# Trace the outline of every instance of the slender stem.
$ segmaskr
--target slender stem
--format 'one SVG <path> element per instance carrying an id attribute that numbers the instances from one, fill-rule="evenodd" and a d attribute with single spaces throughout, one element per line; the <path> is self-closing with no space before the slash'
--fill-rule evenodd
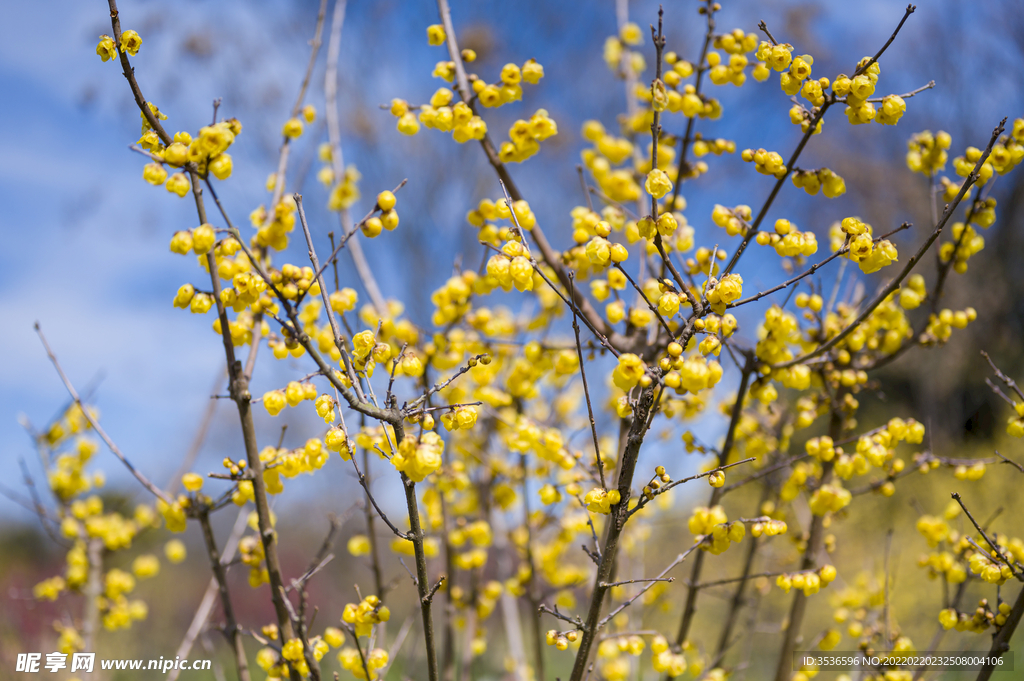
<path id="1" fill-rule="evenodd" d="M 88 574 L 86 586 L 84 590 L 85 598 L 85 607 L 83 631 L 84 650 L 95 650 L 96 636 L 100 618 L 99 600 L 102 596 L 103 560 L 103 543 L 101 538 L 91 538 L 87 546 Z"/>
<path id="2" fill-rule="evenodd" d="M 529 569 L 529 575 L 526 586 L 526 593 L 530 606 L 529 616 L 534 648 L 534 670 L 535 678 L 539 681 L 544 681 L 544 649 L 545 643 L 541 630 L 541 614 L 539 610 L 540 599 L 537 592 L 536 569 L 532 545 L 532 533 L 528 490 L 527 486 L 528 478 L 528 459 L 524 452 L 520 457 L 520 463 L 523 473 L 522 483 L 524 524 L 526 531 L 526 556 Z"/>
<path id="3" fill-rule="evenodd" d="M 787 163 L 785 167 L 785 172 L 779 176 L 771 192 L 752 223 L 747 230 L 745 236 L 722 273 L 723 276 L 732 272 L 751 240 L 756 236 L 761 224 L 793 169 L 797 160 L 808 142 L 815 132 L 819 123 L 832 104 L 836 101 L 834 96 L 826 100 L 818 110 Z"/>
<path id="4" fill-rule="evenodd" d="M 674 578 L 666 578 L 665 575 L 674 568 L 685 560 L 686 557 L 701 546 L 702 542 L 698 542 L 692 546 L 683 553 L 679 554 L 657 577 L 645 580 L 630 580 L 633 581 L 643 581 L 647 583 L 638 593 L 628 599 L 613 610 L 598 623 L 598 630 L 613 619 L 623 610 L 638 599 L 659 581 L 674 581 Z M 614 586 L 615 583 L 603 585 L 609 587 Z"/>
<path id="5" fill-rule="evenodd" d="M 243 370 L 242 363 L 236 359 L 226 311 L 221 299 L 221 286 L 214 254 L 211 250 L 207 255 L 207 265 L 210 275 L 214 298 L 219 318 L 229 377 L 229 394 L 236 405 L 240 421 L 248 466 L 251 476 L 260 537 L 262 541 L 271 590 L 271 597 L 277 617 L 279 630 L 286 641 L 294 637 L 294 631 L 283 593 L 283 580 L 277 548 L 277 535 L 271 524 L 271 516 L 263 473 L 263 463 L 260 458 L 251 408 L 248 379 Z M 196 170 L 190 170 L 192 188 L 199 218 L 201 224 L 207 222 L 202 188 Z M 300 681 L 298 671 L 290 666 L 289 673 L 292 681 Z"/>
<path id="6" fill-rule="evenodd" d="M 248 681 L 250 676 L 241 633 L 235 617 L 228 587 L 225 567 L 215 539 L 209 517 L 209 509 L 204 507 L 200 509 L 197 515 L 202 530 L 204 541 L 216 583 L 225 619 L 224 633 L 231 645 L 234 653 L 237 671 L 240 681 Z"/>
<path id="7" fill-rule="evenodd" d="M 203 598 L 182 641 L 177 650 L 176 655 L 180 658 L 187 658 L 195 641 L 203 629 L 212 610 L 219 591 L 219 584 L 216 577 L 211 577 Z M 248 511 L 244 507 L 239 510 L 231 533 L 220 556 L 220 562 L 226 566 L 231 563 L 234 558 L 241 537 L 247 526 Z M 181 669 L 172 669 L 168 675 L 167 681 L 176 681 Z"/>
<path id="8" fill-rule="evenodd" d="M 465 104 L 472 106 L 473 93 L 469 85 L 460 51 L 457 42 L 448 0 L 437 0 L 438 9 L 445 30 L 448 50 L 456 72 L 457 89 Z M 630 341 L 618 333 L 610 326 L 581 292 L 577 290 L 575 303 L 590 327 L 609 339 L 611 345 L 617 348 L 625 348 L 631 345 Z M 545 263 L 553 269 L 559 282 L 568 290 L 569 284 L 567 271 L 563 264 L 559 253 L 552 248 L 539 225 L 535 225 L 529 232 L 540 252 Z M 514 201 L 522 200 L 523 196 L 512 179 L 506 167 L 500 159 L 489 137 L 486 135 L 479 141 L 490 164 Z"/>
<path id="9" fill-rule="evenodd" d="M 171 136 L 166 132 L 144 97 L 134 75 L 134 70 L 129 61 L 127 53 L 122 47 L 121 42 L 122 31 L 120 25 L 118 8 L 115 0 L 108 0 L 114 41 L 117 47 L 123 74 L 128 82 L 133 94 L 136 104 L 152 129 L 156 132 L 165 145 L 170 145 L 173 141 Z"/>
<path id="10" fill-rule="evenodd" d="M 580 333 L 575 306 L 573 306 L 573 327 L 577 354 L 586 401 L 591 430 L 595 451 L 595 460 L 602 489 L 606 487 L 603 462 L 596 428 L 596 424 L 585 371 L 584 360 L 580 338 Z M 570 271 L 570 288 L 575 288 L 574 274 Z"/>
<path id="11" fill-rule="evenodd" d="M 977 522 L 964 503 L 960 495 L 954 492 L 951 496 L 960 506 L 968 518 L 978 531 L 992 550 L 998 557 L 1000 561 L 1007 565 L 1014 577 L 1021 578 L 1016 569 L 1014 563 L 1007 558 L 999 544 L 993 540 L 981 526 Z"/>
<path id="12" fill-rule="evenodd" d="M 916 5 L 908 4 L 903 17 L 887 41 L 874 56 L 856 70 L 853 77 L 862 74 L 873 64 L 878 60 L 895 39 L 906 21 L 912 13 L 916 10 Z"/>
<path id="13" fill-rule="evenodd" d="M 682 183 L 689 170 L 689 164 L 686 160 L 690 146 L 693 140 L 693 132 L 697 115 L 688 119 L 686 130 L 680 141 L 679 159 L 677 164 L 676 181 L 672 196 L 670 207 L 674 208 L 680 193 Z M 706 1 L 704 10 L 707 21 L 707 27 L 699 61 L 696 67 L 697 74 L 695 85 L 695 93 L 698 97 L 702 97 L 702 87 L 707 53 L 713 39 L 715 27 L 714 15 L 716 3 Z"/>
<path id="14" fill-rule="evenodd" d="M 170 498 L 135 467 L 124 455 L 119 448 L 108 435 L 83 402 L 60 365 L 58 360 L 42 332 L 40 324 L 36 322 L 34 327 L 50 360 L 73 400 L 89 424 L 100 437 L 111 451 L 126 467 L 139 482 L 155 496 L 168 504 L 172 503 Z"/>
<path id="15" fill-rule="evenodd" d="M 739 612 L 743 605 L 745 588 L 749 582 L 756 553 L 761 544 L 758 538 L 752 536 L 749 541 L 742 574 L 731 599 L 727 616 L 720 635 L 716 652 L 716 658 L 724 655 L 729 643 Z"/>
<path id="16" fill-rule="evenodd" d="M 736 430 L 738 426 L 743 405 L 748 390 L 750 377 L 756 366 L 752 354 L 748 354 L 742 371 L 740 384 L 731 414 L 729 428 L 718 459 L 718 466 L 725 466 L 734 444 Z M 675 641 L 676 646 L 682 646 L 686 640 L 691 626 L 696 609 L 696 602 L 700 591 L 698 586 L 706 552 L 700 551 L 695 559 L 691 571 L 683 613 Z M 708 503 L 709 508 L 715 506 L 719 501 L 724 493 L 724 488 L 714 488 Z"/>
<path id="17" fill-rule="evenodd" d="M 808 597 L 799 589 L 794 594 L 779 655 L 775 677 L 775 681 L 787 681 L 792 673 L 792 663 L 793 653 L 805 613 Z M 825 529 L 824 523 L 825 515 L 814 515 L 811 524 L 804 554 L 799 570 L 810 570 L 816 565 L 816 556 L 820 550 L 824 539 Z M 837 394 L 831 408 L 831 415 L 829 429 L 829 434 L 835 441 L 841 433 L 842 418 L 838 410 L 839 397 Z M 829 461 L 822 464 L 821 484 L 827 484 L 832 477 L 834 461 Z"/>
<path id="18" fill-rule="evenodd" d="M 981 355 L 986 359 L 996 376 L 1023 401 L 1024 399 L 1024 392 L 1013 379 L 998 368 L 986 351 L 981 351 Z"/>
<path id="19" fill-rule="evenodd" d="M 933 231 L 896 277 L 889 282 L 848 326 L 815 349 L 790 361 L 777 364 L 774 368 L 785 368 L 799 364 L 822 354 L 838 344 L 858 326 L 895 291 L 939 236 L 945 225 L 968 190 L 978 179 L 980 169 L 991 153 L 993 146 L 1001 133 L 1006 119 L 1004 118 L 994 131 L 987 146 L 972 171 L 967 177 L 952 203 L 947 206 L 939 222 Z"/>
<path id="20" fill-rule="evenodd" d="M 1021 590 L 1005 622 L 994 637 L 988 655 L 988 661 L 978 674 L 976 681 L 988 681 L 996 667 L 992 663 L 992 658 L 999 657 L 1009 650 L 1009 643 L 1019 624 L 1024 611 L 1024 589 Z"/>
<path id="21" fill-rule="evenodd" d="M 632 481 L 641 446 L 650 424 L 649 417 L 653 416 L 656 404 L 654 386 L 643 389 L 637 403 L 626 439 L 625 448 L 621 458 L 618 480 L 619 503 L 612 508 L 607 524 L 606 535 L 592 593 L 586 621 L 583 628 L 580 646 L 576 655 L 570 681 L 581 681 L 587 668 L 591 647 L 597 634 L 603 602 L 608 589 L 605 585 L 614 581 L 612 577 L 616 562 L 618 546 L 622 530 L 628 515 L 628 503 L 630 498 Z"/>
<path id="22" fill-rule="evenodd" d="M 439 677 L 431 612 L 432 599 L 430 598 L 427 574 L 426 559 L 424 551 L 424 537 L 421 525 L 415 490 L 415 483 L 403 472 L 402 477 L 409 514 L 410 531 L 409 536 L 413 543 L 416 566 L 416 582 L 423 625 L 424 641 L 426 649 L 428 673 L 429 681 L 438 681 Z M 396 431 L 396 437 L 401 443 L 400 425 L 395 427 Z"/>

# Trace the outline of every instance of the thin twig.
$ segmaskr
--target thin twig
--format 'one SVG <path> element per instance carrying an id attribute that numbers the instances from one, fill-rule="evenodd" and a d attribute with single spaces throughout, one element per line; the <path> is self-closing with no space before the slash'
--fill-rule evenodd
<path id="1" fill-rule="evenodd" d="M 573 318 L 572 324 L 574 332 L 577 355 L 580 366 L 581 377 L 584 390 L 592 436 L 595 449 L 595 460 L 601 487 L 606 488 L 603 462 L 596 428 L 596 424 L 585 371 L 584 360 L 580 338 L 580 333 L 575 306 L 572 306 Z M 572 291 L 575 285 L 575 273 L 570 271 L 569 276 L 571 297 L 575 298 Z"/>
<path id="2" fill-rule="evenodd" d="M 207 553 L 216 583 L 225 620 L 224 633 L 231 645 L 234 654 L 237 671 L 240 681 L 248 681 L 250 677 L 246 655 L 242 639 L 242 635 L 236 620 L 230 596 L 225 566 L 222 557 L 222 553 L 218 549 L 209 517 L 209 508 L 204 506 L 199 509 L 197 514 L 203 535 Z"/>
<path id="3" fill-rule="evenodd" d="M 102 439 L 110 450 L 126 467 L 140 483 L 156 497 L 169 504 L 173 503 L 169 497 L 136 468 L 124 455 L 83 403 L 75 389 L 61 367 L 57 358 L 47 341 L 41 329 L 39 322 L 35 322 L 34 327 L 41 341 L 50 360 L 73 400 L 78 407 L 89 424 Z"/>
<path id="4" fill-rule="evenodd" d="M 1017 396 L 1024 400 L 1024 392 L 1015 381 L 999 369 L 986 351 L 981 351 L 981 355 L 984 357 L 991 367 L 996 376 L 1009 388 L 1015 392 Z"/>
<path id="5" fill-rule="evenodd" d="M 1021 574 L 1019 574 L 1014 562 L 1012 562 L 1007 558 L 999 544 L 993 540 L 981 526 L 977 522 L 964 503 L 959 493 L 953 492 L 951 496 L 960 506 L 968 518 L 1001 561 L 1008 566 L 1014 577 L 1018 579 L 1024 579 Z"/>
<path id="6" fill-rule="evenodd" d="M 794 359 L 774 366 L 776 368 L 786 368 L 803 363 L 826 352 L 834 347 L 862 323 L 892 292 L 896 290 L 938 237 L 969 188 L 977 181 L 981 167 L 987 160 L 997 139 L 1004 129 L 1005 117 L 993 132 L 989 142 L 972 171 L 967 177 L 953 201 L 947 207 L 933 231 L 896 277 L 883 287 L 875 297 L 849 325 L 816 348 Z"/>
<path id="7" fill-rule="evenodd" d="M 870 66 L 876 62 L 896 38 L 899 32 L 908 18 L 916 9 L 916 5 L 908 5 L 906 9 L 903 17 L 885 44 L 879 49 L 877 53 L 855 71 L 852 77 L 855 77 L 865 72 Z"/>
<path id="8" fill-rule="evenodd" d="M 615 616 L 639 598 L 659 581 L 673 581 L 663 579 L 666 574 L 679 564 L 683 562 L 687 556 L 702 545 L 704 540 L 697 542 L 683 553 L 677 555 L 674 561 L 667 566 L 657 577 L 651 580 L 647 580 L 649 583 L 636 594 L 621 604 L 616 608 L 609 612 L 609 614 L 598 623 L 598 629 L 602 628 L 609 622 L 613 620 Z"/>

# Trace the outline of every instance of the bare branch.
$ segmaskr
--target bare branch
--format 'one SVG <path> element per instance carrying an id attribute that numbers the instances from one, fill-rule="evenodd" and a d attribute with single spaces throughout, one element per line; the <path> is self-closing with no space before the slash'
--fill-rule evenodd
<path id="1" fill-rule="evenodd" d="M 41 341 L 50 360 L 73 400 L 78 407 L 89 424 L 105 443 L 110 450 L 126 467 L 140 483 L 156 497 L 169 504 L 173 503 L 169 497 L 136 468 L 129 461 L 82 402 L 78 394 L 61 367 L 59 362 L 41 330 L 40 324 L 36 322 L 34 327 Z"/>
<path id="2" fill-rule="evenodd" d="M 999 544 L 993 540 L 981 526 L 977 522 L 964 503 L 959 493 L 953 492 L 951 496 L 961 507 L 968 518 L 1001 561 L 1008 566 L 1014 577 L 1020 580 L 1024 581 L 1024 577 L 1018 571 L 1014 563 L 1007 558 Z"/>
<path id="3" fill-rule="evenodd" d="M 803 363 L 833 348 L 866 319 L 892 292 L 896 290 L 939 236 L 947 222 L 969 189 L 978 180 L 980 168 L 988 158 L 996 141 L 1004 129 L 1005 117 L 993 132 L 989 142 L 972 171 L 967 177 L 953 201 L 947 207 L 932 233 L 910 259 L 897 276 L 892 279 L 848 326 L 815 349 L 792 360 L 775 365 L 775 368 L 785 368 Z"/>

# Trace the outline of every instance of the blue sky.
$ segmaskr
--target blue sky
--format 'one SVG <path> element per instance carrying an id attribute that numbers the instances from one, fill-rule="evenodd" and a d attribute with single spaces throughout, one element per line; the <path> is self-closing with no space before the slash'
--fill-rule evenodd
<path id="1" fill-rule="evenodd" d="M 28 438 L 16 422 L 20 413 L 42 424 L 67 398 L 31 327 L 38 319 L 71 378 L 81 388 L 102 373 L 96 397 L 107 429 L 129 456 L 157 481 L 167 480 L 191 438 L 224 362 L 219 340 L 209 329 L 212 318 L 171 309 L 170 301 L 178 285 L 195 277 L 194 261 L 167 252 L 172 232 L 195 226 L 194 205 L 141 182 L 143 159 L 127 150 L 139 135 L 139 117 L 118 67 L 93 55 L 97 34 L 110 31 L 105 2 L 64 1 L 13 4 L 6 8 L 8 26 L 46 26 L 45 41 L 37 31 L 14 31 L 0 43 L 0 127 L 0 204 L 0 320 L 0 467 L 12 473 L 23 456 L 40 475 Z M 463 216 L 473 202 L 500 191 L 477 145 L 458 146 L 432 130 L 408 140 L 394 132 L 394 118 L 377 106 L 397 96 L 424 102 L 440 83 L 428 74 L 443 52 L 426 46 L 424 26 L 438 20 L 433 2 L 350 2 L 343 38 L 341 94 L 346 160 L 362 170 L 364 196 L 410 178 L 398 201 L 403 224 L 393 236 L 366 245 L 386 295 L 408 298 L 415 321 L 429 324 L 429 292 L 446 278 L 454 248 L 476 263 L 480 256 Z M 261 187 L 275 160 L 279 133 L 305 67 L 317 2 L 216 2 L 121 2 L 122 26 L 139 30 L 145 43 L 134 63 L 145 94 L 170 115 L 169 128 L 194 130 L 208 121 L 212 99 L 223 97 L 222 114 L 239 116 L 246 128 L 233 149 L 236 173 L 219 191 L 237 223 L 268 197 Z M 583 144 L 578 131 L 583 118 L 597 117 L 610 127 L 623 105 L 622 88 L 600 60 L 602 39 L 615 31 L 612 1 L 556 3 L 533 1 L 519 3 L 452 2 L 456 26 L 492 47 L 477 66 L 482 76 L 493 80 L 504 62 L 538 58 L 548 74 L 518 105 L 487 114 L 492 136 L 503 139 L 509 123 L 544 106 L 559 123 L 559 134 L 539 156 L 511 170 L 555 244 L 568 244 L 568 211 L 582 200 L 574 167 Z M 882 90 L 901 93 L 934 78 L 937 89 L 908 102 L 909 114 L 897 129 L 868 126 L 850 130 L 839 111 L 825 123 L 864 158 L 880 163 L 901 159 L 910 132 L 953 119 L 975 144 L 982 143 L 1000 116 L 1020 114 L 1020 95 L 1006 89 L 1007 70 L 991 67 L 1001 50 L 999 41 L 969 43 L 993 31 L 987 4 L 958 17 L 956 3 L 923 2 L 882 62 Z M 751 30 L 764 18 L 781 41 L 805 19 L 807 47 L 818 58 L 814 72 L 833 75 L 881 46 L 902 14 L 904 3 L 885 0 L 809 5 L 725 1 L 718 27 Z M 736 139 L 738 148 L 767 146 L 788 155 L 800 133 L 787 120 L 788 101 L 775 80 L 717 91 L 727 112 L 723 121 L 700 125 L 707 135 Z M 712 175 L 684 188 L 700 244 L 727 243 L 706 220 L 714 203 L 759 205 L 771 186 L 736 159 L 711 159 Z M 291 178 L 303 175 L 310 220 L 321 237 L 336 224 L 323 208 L 324 192 L 315 181 L 315 146 L 327 137 L 318 121 L 294 148 Z M 854 211 L 854 192 L 830 204 L 787 187 L 773 214 L 807 215 L 822 242 L 829 221 Z M 703 30 L 692 1 L 666 7 L 668 47 L 693 60 Z M 223 405 L 199 467 L 203 471 L 240 447 L 230 405 Z M 940 25 L 974 50 L 949 66 L 921 63 Z M 262 363 L 253 390 L 258 394 L 308 370 L 304 363 Z M 780 274 L 776 259 L 750 254 L 751 283 L 774 281 Z M 815 141 L 807 150 L 807 168 L 830 164 L 828 143 Z M 631 2 L 631 17 L 644 26 L 656 17 L 656 2 Z M 323 51 L 308 98 L 322 111 Z M 115 484 L 126 478 L 106 451 L 99 459 Z M 27 520 L 30 515 L 0 498 L 0 517 Z M 262 440 L 273 439 L 280 421 L 258 420 Z M 894 226 L 912 212 L 899 207 L 881 217 Z M 713 441 L 723 424 L 708 423 L 706 438 Z M 426 285 L 413 284 L 421 270 L 432 272 Z M 20 490 L 20 481 L 9 473 L 2 484 Z M 965 120 L 963 111 L 973 106 L 979 115 Z M 743 333 L 753 339 L 753 320 Z M 355 279 L 343 269 L 343 284 Z"/>

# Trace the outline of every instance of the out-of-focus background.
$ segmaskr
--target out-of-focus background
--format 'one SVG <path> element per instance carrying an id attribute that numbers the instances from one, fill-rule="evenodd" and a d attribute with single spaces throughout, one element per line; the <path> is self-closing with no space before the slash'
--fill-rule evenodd
<path id="1" fill-rule="evenodd" d="M 195 277 L 195 262 L 167 252 L 171 233 L 195 226 L 194 205 L 141 181 L 143 158 L 127 148 L 138 139 L 140 118 L 118 66 L 94 56 L 97 36 L 111 31 L 106 3 L 69 1 L 9 4 L 4 10 L 10 31 L 0 45 L 0 125 L 7 133 L 0 138 L 0 320 L 0 486 L 21 500 L 27 496 L 19 461 L 39 484 L 43 473 L 20 419 L 42 426 L 68 399 L 31 326 L 38 319 L 72 379 L 101 410 L 105 427 L 140 468 L 161 485 L 174 476 L 225 376 L 220 341 L 210 330 L 211 319 L 170 308 L 177 286 Z M 847 195 L 832 201 L 809 196 L 787 184 L 769 218 L 786 215 L 826 243 L 828 225 L 854 213 L 884 232 L 909 219 L 916 227 L 895 237 L 902 253 L 928 229 L 927 180 L 905 169 L 906 142 L 912 132 L 944 129 L 953 135 L 952 158 L 969 145 L 983 146 L 999 118 L 1024 113 L 1019 74 L 1024 62 L 1024 15 L 1013 0 L 971 3 L 937 0 L 922 3 L 881 61 L 880 92 L 903 93 L 934 79 L 935 88 L 907 101 L 907 112 L 897 127 L 847 125 L 839 111 L 825 121 L 825 134 L 811 140 L 800 166 L 830 166 L 846 179 Z M 350 1 L 343 33 L 339 83 L 345 160 L 362 172 L 360 216 L 378 191 L 409 179 L 400 196 L 400 230 L 363 244 L 387 297 L 402 299 L 413 322 L 430 329 L 430 293 L 449 277 L 454 253 L 475 265 L 483 255 L 464 213 L 480 199 L 501 194 L 477 144 L 455 145 L 448 136 L 429 129 L 410 139 L 395 132 L 395 119 L 379 106 L 396 97 L 424 103 L 440 84 L 429 72 L 447 54 L 426 44 L 425 27 L 439 20 L 433 2 Z M 280 134 L 304 73 L 319 2 L 123 1 L 121 26 L 139 31 L 145 44 L 133 62 L 145 95 L 169 115 L 168 130 L 196 130 L 210 119 L 213 99 L 221 98 L 221 115 L 239 117 L 245 129 L 232 148 L 235 170 L 219 193 L 238 223 L 269 197 L 263 182 L 276 164 Z M 544 107 L 558 123 L 559 134 L 511 172 L 556 246 L 570 243 L 569 210 L 584 202 L 577 175 L 583 121 L 595 117 L 611 129 L 624 107 L 624 88 L 601 60 L 603 39 L 617 32 L 613 1 L 487 3 L 452 0 L 461 45 L 477 50 L 476 72 L 493 81 L 504 63 L 536 58 L 546 69 L 540 85 L 525 88 L 523 101 L 486 114 L 492 136 L 503 139 L 511 122 Z M 1019 259 L 1024 239 L 1024 175 L 1018 172 L 995 182 L 998 219 L 966 276 L 953 275 L 946 306 L 975 306 L 980 318 L 940 350 L 909 353 L 884 371 L 885 392 L 869 397 L 865 413 L 911 415 L 929 426 L 934 450 L 952 456 L 987 455 L 1003 431 L 1005 407 L 989 391 L 978 349 L 987 349 L 1011 376 L 1024 369 L 1024 280 Z M 898 0 L 874 0 L 857 3 L 724 0 L 717 28 L 753 31 L 763 18 L 778 39 L 814 56 L 814 74 L 844 73 L 884 43 L 905 10 Z M 34 604 L 29 590 L 41 577 L 61 571 L 61 558 L 32 512 L 7 497 L 0 500 L 0 664 L 21 650 L 44 648 L 61 608 Z M 699 121 L 704 136 L 734 139 L 738 149 L 765 147 L 788 155 L 801 134 L 788 120 L 789 101 L 775 79 L 738 88 L 708 86 L 726 109 L 721 121 Z M 194 526 L 184 536 L 196 557 L 161 574 L 159 587 L 146 585 L 152 616 L 129 634 L 110 634 L 115 646 L 164 655 L 176 648 L 207 579 Z M 301 571 L 326 528 L 325 513 L 345 511 L 359 488 L 345 469 L 300 482 L 309 493 L 290 495 L 276 509 L 287 532 L 285 570 Z M 737 156 L 708 159 L 712 172 L 682 188 L 699 245 L 731 245 L 709 218 L 714 203 L 761 205 L 771 185 Z M 294 145 L 288 187 L 304 194 L 309 220 L 319 235 L 338 226 L 318 181 L 316 149 L 327 138 L 322 115 Z M 224 404 L 216 408 L 194 470 L 216 470 L 223 456 L 238 456 L 241 446 L 234 410 Z M 667 48 L 695 60 L 705 27 L 693 1 L 665 6 Z M 316 586 L 314 597 L 333 604 L 354 600 L 351 586 L 368 573 L 345 555 Z M 272 361 L 266 353 L 258 366 L 253 391 L 256 395 L 309 371 L 301 360 Z M 783 276 L 777 256 L 755 248 L 745 259 L 746 286 L 762 288 Z M 142 493 L 107 451 L 98 455 L 112 497 L 139 497 Z M 899 503 L 880 501 L 853 524 L 903 515 L 910 524 L 917 515 L 901 493 Z M 982 516 L 993 512 L 1017 481 L 995 473 L 986 479 Z M 922 483 L 914 498 L 934 513 L 945 503 L 945 487 Z M 656 20 L 657 2 L 629 2 L 629 18 L 644 27 Z M 242 618 L 266 619 L 269 600 L 262 591 L 240 605 Z M 323 112 L 324 50 L 320 51 L 308 99 Z M 726 422 L 712 413 L 694 429 L 705 441 L 715 442 Z M 900 576 L 913 581 L 919 544 L 900 548 Z M 281 423 L 261 413 L 256 420 L 261 442 L 276 439 Z M 314 424 L 312 410 L 282 416 L 296 434 Z M 665 538 L 686 543 L 685 527 L 665 522 Z M 753 340 L 756 317 L 741 315 L 741 336 Z M 343 255 L 341 283 L 362 289 Z M 697 468 L 695 459 L 678 463 L 677 477 Z M 680 133 L 684 120 L 671 115 L 664 127 Z M 293 241 L 290 260 L 302 262 L 305 250 Z M 343 538 L 361 529 L 357 516 L 342 531 Z M 683 518 L 687 495 L 679 495 L 675 517 Z M 676 457 L 677 441 L 657 446 Z M 870 557 L 879 548 L 849 546 Z"/>

